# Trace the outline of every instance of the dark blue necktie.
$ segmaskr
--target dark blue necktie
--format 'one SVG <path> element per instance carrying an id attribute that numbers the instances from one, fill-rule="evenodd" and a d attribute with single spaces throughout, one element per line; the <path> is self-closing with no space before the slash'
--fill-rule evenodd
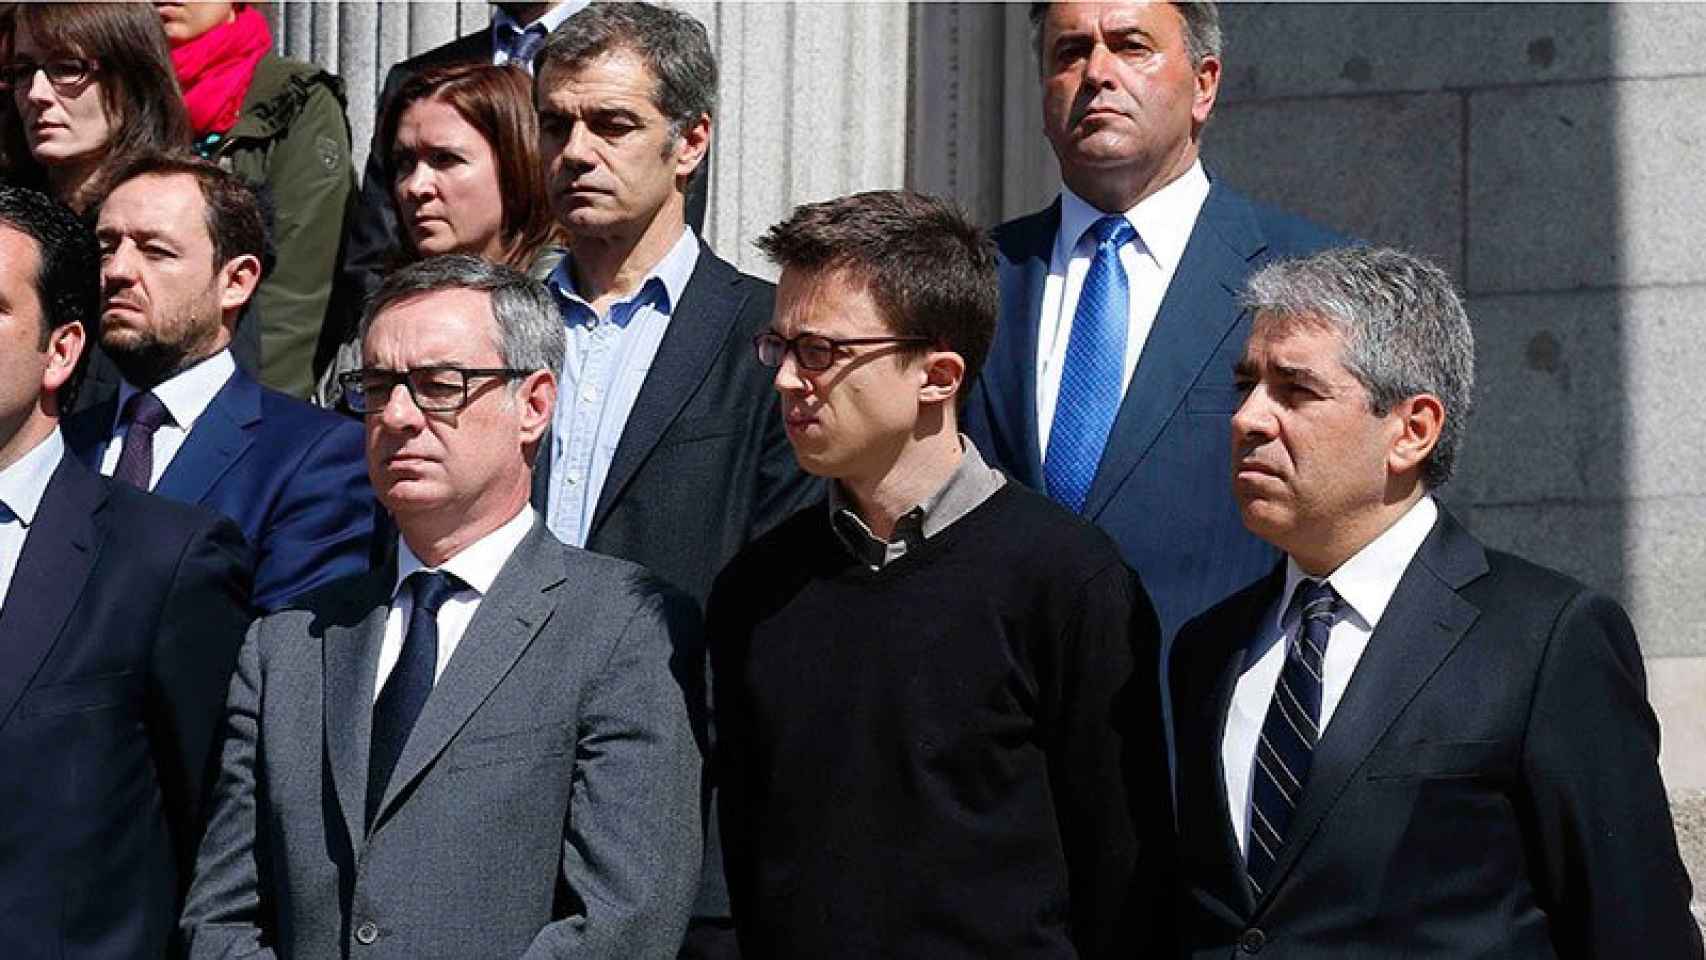
<path id="1" fill-rule="evenodd" d="M 514 27 L 510 27 L 511 48 L 508 63 L 522 68 L 531 73 L 535 59 L 547 40 L 547 33 L 544 26 L 536 23 L 524 30 Z"/>
<path id="2" fill-rule="evenodd" d="M 128 424 L 118 460 L 112 478 L 145 491 L 150 490 L 152 474 L 152 447 L 154 436 L 159 427 L 172 419 L 170 413 L 152 391 L 144 391 L 132 395 L 126 405 L 126 418 Z"/>
<path id="3" fill-rule="evenodd" d="M 1045 479 L 1048 495 L 1075 511 L 1081 511 L 1103 453 L 1120 404 L 1130 306 L 1128 278 L 1118 256 L 1121 247 L 1137 235 L 1124 216 L 1106 216 L 1090 227 L 1097 245 L 1079 295 L 1065 357 L 1044 465 Z"/>
<path id="4" fill-rule="evenodd" d="M 1340 601 L 1331 585 L 1308 579 L 1300 583 L 1292 603 L 1301 610 L 1301 622 L 1289 650 L 1265 719 L 1255 754 L 1246 872 L 1256 899 L 1261 899 L 1271 870 L 1279 853 L 1311 767 L 1313 751 L 1319 739 L 1324 655 Z"/>
<path id="5" fill-rule="evenodd" d="M 374 705 L 366 804 L 366 822 L 370 826 L 410 733 L 433 687 L 438 651 L 437 613 L 443 604 L 461 585 L 450 573 L 420 570 L 410 576 L 414 602 L 399 657 Z"/>

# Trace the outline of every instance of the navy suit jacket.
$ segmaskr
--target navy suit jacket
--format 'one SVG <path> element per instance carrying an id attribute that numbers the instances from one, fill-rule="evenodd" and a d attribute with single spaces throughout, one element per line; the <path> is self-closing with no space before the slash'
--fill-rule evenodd
<path id="1" fill-rule="evenodd" d="M 152 492 L 181 502 L 202 504 L 236 521 L 256 552 L 253 606 L 260 612 L 275 610 L 313 587 L 369 569 L 377 508 L 366 473 L 363 432 L 355 422 L 263 387 L 239 369 L 212 399 Z M 64 424 L 68 447 L 88 465 L 99 469 L 116 417 L 115 400 L 76 414 Z"/>
<path id="2" fill-rule="evenodd" d="M 229 677 L 248 622 L 249 551 L 235 525 L 209 511 L 171 502 L 113 483 L 66 455 L 54 473 L 27 536 L 0 615 L 0 919 L 0 950 L 8 959 L 164 956 L 191 870 Z"/>
<path id="3" fill-rule="evenodd" d="M 1248 275 L 1272 259 L 1309 253 L 1339 242 L 1335 235 L 1295 217 L 1257 205 L 1214 180 L 1140 357 L 1082 511 L 1112 536 L 1153 597 L 1165 639 L 1189 618 L 1266 572 L 1277 554 L 1244 529 L 1231 493 L 1230 417 L 1240 402 L 1231 371 L 1248 337 L 1249 323 L 1237 300 Z M 1002 315 L 988 361 L 967 399 L 962 427 L 988 459 L 1024 484 L 1045 491 L 1036 417 L 1036 353 L 1040 308 L 1060 218 L 1059 200 L 1044 211 L 1003 224 L 996 231 Z"/>
<path id="4" fill-rule="evenodd" d="M 1445 511 L 1405 571 L 1324 733 L 1264 897 L 1254 899 L 1229 817 L 1220 750 L 1227 714 L 1249 648 L 1283 588 L 1283 567 L 1183 627 L 1170 668 L 1176 733 L 1181 935 L 1192 960 L 1261 952 L 1263 958 L 1577 958 L 1658 957 L 1699 960 L 1702 946 L 1657 764 L 1659 730 L 1647 700 L 1641 653 L 1628 618 L 1614 602 L 1561 575 L 1481 545 Z"/>

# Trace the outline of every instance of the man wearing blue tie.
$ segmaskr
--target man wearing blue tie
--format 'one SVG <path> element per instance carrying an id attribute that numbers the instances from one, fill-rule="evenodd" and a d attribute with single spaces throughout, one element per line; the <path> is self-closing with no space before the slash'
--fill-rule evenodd
<path id="1" fill-rule="evenodd" d="M 993 463 L 1106 529 L 1150 590 L 1167 637 L 1186 619 L 1260 574 L 1272 563 L 1273 551 L 1243 530 L 1223 482 L 1227 465 L 1222 423 L 1236 404 L 1230 373 L 1249 329 L 1234 297 L 1248 273 L 1271 259 L 1315 250 L 1332 240 L 1328 233 L 1294 217 L 1258 206 L 1209 176 L 1199 158 L 1200 137 L 1214 105 L 1221 73 L 1219 18 L 1214 4 L 1125 2 L 1032 4 L 1047 135 L 1065 181 L 1060 198 L 1043 211 L 1009 222 L 996 230 L 1003 314 L 988 364 L 966 403 L 965 429 Z"/>

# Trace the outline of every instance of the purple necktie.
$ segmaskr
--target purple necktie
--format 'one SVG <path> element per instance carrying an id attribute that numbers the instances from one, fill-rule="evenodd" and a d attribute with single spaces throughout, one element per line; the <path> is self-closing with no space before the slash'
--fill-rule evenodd
<path id="1" fill-rule="evenodd" d="M 124 419 L 128 423 L 120 455 L 113 475 L 113 479 L 145 491 L 150 490 L 153 464 L 152 450 L 154 434 L 160 426 L 171 421 L 172 417 L 160 400 L 149 390 L 132 395 L 127 404 Z"/>

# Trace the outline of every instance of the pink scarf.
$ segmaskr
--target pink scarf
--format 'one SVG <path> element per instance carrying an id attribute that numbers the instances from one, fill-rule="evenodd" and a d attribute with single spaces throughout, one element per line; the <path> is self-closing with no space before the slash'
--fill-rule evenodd
<path id="1" fill-rule="evenodd" d="M 216 27 L 172 51 L 172 56 L 194 132 L 199 137 L 212 133 L 225 133 L 236 123 L 242 103 L 259 62 L 272 48 L 272 37 L 265 17 L 254 7 L 245 5 L 231 22 Z"/>

